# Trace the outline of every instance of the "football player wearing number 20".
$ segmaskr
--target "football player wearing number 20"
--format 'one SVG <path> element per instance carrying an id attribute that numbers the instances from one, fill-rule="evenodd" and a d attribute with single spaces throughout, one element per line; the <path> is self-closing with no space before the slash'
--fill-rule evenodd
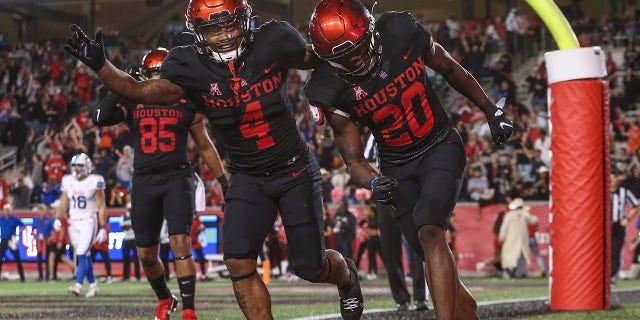
<path id="1" fill-rule="evenodd" d="M 71 173 L 64 176 L 61 183 L 61 192 L 60 202 L 56 212 L 57 219 L 61 219 L 66 213 L 68 208 L 69 216 L 69 235 L 77 260 L 76 283 L 68 288 L 69 293 L 79 297 L 82 291 L 82 287 L 85 277 L 89 283 L 89 289 L 85 297 L 93 297 L 97 295 L 98 290 L 93 271 L 93 266 L 90 255 L 92 246 L 94 242 L 100 243 L 106 241 L 108 236 L 106 230 L 106 207 L 104 191 L 105 187 L 104 178 L 98 174 L 92 174 L 92 162 L 88 155 L 83 152 L 72 157 L 70 164 L 71 168 Z"/>
<path id="2" fill-rule="evenodd" d="M 478 318 L 475 300 L 459 279 L 453 258 L 445 237 L 447 221 L 454 207 L 461 188 L 466 160 L 465 151 L 460 135 L 448 122 L 447 116 L 426 75 L 426 66 L 442 74 L 452 87 L 470 99 L 487 115 L 494 143 L 502 145 L 513 133 L 513 124 L 499 107 L 492 103 L 474 78 L 463 68 L 438 44 L 434 42 L 429 32 L 407 12 L 384 12 L 376 21 L 362 3 L 356 0 L 323 0 L 314 8 L 309 27 L 313 49 L 324 62 L 315 69 L 305 86 L 305 93 L 319 122 L 323 114 L 334 129 L 336 143 L 356 184 L 372 189 L 372 195 L 380 203 L 394 208 L 395 217 L 412 248 L 425 262 L 425 274 L 433 300 L 435 310 L 439 319 L 474 319 Z M 357 123 L 366 125 L 374 135 L 379 151 L 381 175 L 365 160 Z"/>
<path id="3" fill-rule="evenodd" d="M 182 319 L 196 319 L 195 305 L 196 273 L 190 236 L 192 217 L 195 213 L 194 200 L 194 171 L 189 161 L 187 149 L 188 134 L 192 136 L 199 153 L 208 167 L 221 184 L 224 196 L 228 186 L 218 153 L 207 134 L 202 114 L 196 111 L 194 106 L 186 100 L 167 106 L 159 106 L 130 103 L 121 99 L 113 93 L 109 93 L 92 113 L 92 121 L 101 126 L 113 125 L 125 121 L 133 133 L 134 163 L 134 174 L 132 191 L 131 224 L 134 232 L 139 257 L 148 280 L 159 302 L 154 312 L 156 319 L 168 319 L 177 308 L 178 299 L 172 295 L 166 283 L 164 267 L 158 256 L 159 246 L 158 242 L 164 218 L 167 220 L 170 244 L 176 263 L 177 280 L 181 295 L 183 307 Z M 142 66 L 131 68 L 129 73 L 138 80 L 159 79 L 161 66 L 168 54 L 168 49 L 156 48 L 147 53 L 142 60 Z"/>
<path id="4" fill-rule="evenodd" d="M 272 21 L 254 29 L 251 22 L 252 11 L 246 0 L 191 0 L 186 10 L 187 26 L 196 38 L 194 45 L 172 48 L 161 67 L 161 79 L 137 81 L 105 60 L 101 29 L 97 31 L 94 39 L 88 38 L 79 27 L 73 25 L 65 50 L 95 71 L 104 85 L 117 95 L 133 103 L 149 105 L 171 105 L 184 98 L 191 100 L 222 137 L 229 154 L 228 170 L 232 174 L 225 200 L 223 235 L 223 249 L 225 262 L 230 273 L 237 302 L 247 319 L 272 319 L 270 297 L 266 286 L 256 272 L 257 256 L 279 210 L 282 217 L 291 250 L 290 262 L 296 275 L 311 282 L 334 284 L 338 286 L 341 313 L 344 319 L 359 319 L 363 311 L 363 300 L 355 264 L 335 251 L 325 249 L 323 238 L 322 200 L 319 167 L 313 155 L 299 134 L 286 88 L 286 76 L 289 68 L 308 69 L 316 66 L 317 58 L 296 29 L 286 22 Z"/>

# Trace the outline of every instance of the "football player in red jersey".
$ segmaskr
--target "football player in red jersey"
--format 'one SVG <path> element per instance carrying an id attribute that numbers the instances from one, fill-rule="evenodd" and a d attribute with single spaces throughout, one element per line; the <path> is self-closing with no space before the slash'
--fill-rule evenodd
<path id="1" fill-rule="evenodd" d="M 182 98 L 189 98 L 206 117 L 221 136 L 229 156 L 229 170 L 232 174 L 225 202 L 225 213 L 222 233 L 224 258 L 230 273 L 236 298 L 245 316 L 250 319 L 272 319 L 269 291 L 256 272 L 258 254 L 279 210 L 288 237 L 291 253 L 289 260 L 296 275 L 311 282 L 336 284 L 338 288 L 342 316 L 346 319 L 359 319 L 363 311 L 363 300 L 355 264 L 335 251 L 324 249 L 321 179 L 317 161 L 298 132 L 286 86 L 286 75 L 290 68 L 307 69 L 316 65 L 317 59 L 297 30 L 287 22 L 273 21 L 252 29 L 251 8 L 245 0 L 190 0 L 187 10 L 187 26 L 196 38 L 195 44 L 173 48 L 161 66 L 161 78 L 138 82 L 105 60 L 101 31 L 97 31 L 95 39 L 89 39 L 78 26 L 72 26 L 72 37 L 67 40 L 66 50 L 95 71 L 107 88 L 128 101 L 154 105 L 171 105 Z"/>
<path id="2" fill-rule="evenodd" d="M 193 182 L 193 169 L 189 161 L 186 147 L 189 133 L 194 140 L 201 156 L 209 168 L 217 177 L 223 188 L 223 194 L 227 187 L 227 182 L 218 153 L 207 134 L 203 115 L 196 111 L 195 107 L 184 100 L 166 107 L 130 103 L 122 100 L 115 94 L 109 93 L 92 113 L 92 120 L 97 124 L 103 126 L 111 125 L 126 121 L 133 134 L 134 160 L 134 173 L 132 192 L 131 224 L 134 231 L 137 249 L 145 274 L 160 303 L 153 314 L 159 319 L 167 318 L 175 310 L 178 300 L 171 293 L 166 283 L 163 266 L 158 257 L 160 229 L 165 218 L 168 222 L 170 245 L 175 256 L 177 279 L 181 294 L 184 320 L 196 318 L 194 301 L 195 297 L 195 265 L 191 249 L 191 217 L 195 214 Z M 141 68 L 131 68 L 130 73 L 139 80 L 159 78 L 161 66 L 169 51 L 161 47 L 150 51 L 143 57 Z"/>
<path id="3" fill-rule="evenodd" d="M 445 233 L 448 221 L 460 192 L 466 160 L 464 147 L 460 135 L 449 123 L 447 116 L 426 74 L 426 66 L 442 74 L 452 87 L 466 96 L 483 110 L 488 118 L 494 143 L 500 144 L 506 141 L 513 132 L 513 124 L 497 106 L 493 104 L 473 77 L 463 68 L 438 44 L 434 42 L 429 32 L 407 12 L 384 12 L 376 21 L 362 3 L 356 0 L 323 0 L 315 7 L 309 26 L 313 49 L 324 62 L 316 68 L 304 88 L 314 115 L 325 115 L 334 130 L 336 143 L 349 168 L 352 179 L 360 186 L 372 189 L 372 196 L 386 208 L 393 207 L 395 217 L 412 247 L 425 261 L 425 273 L 438 319 L 477 319 L 477 307 L 474 299 L 459 279 L 452 254 L 447 244 Z M 365 160 L 357 123 L 367 125 L 374 136 L 379 149 L 381 175 Z"/>

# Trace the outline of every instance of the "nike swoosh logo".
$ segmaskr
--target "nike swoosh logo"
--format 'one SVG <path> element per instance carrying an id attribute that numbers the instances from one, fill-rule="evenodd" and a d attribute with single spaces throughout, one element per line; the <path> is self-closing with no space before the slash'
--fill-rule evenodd
<path id="1" fill-rule="evenodd" d="M 101 109 L 98 109 L 97 112 L 96 120 L 98 120 L 99 121 Z"/>
<path id="2" fill-rule="evenodd" d="M 298 177 L 299 175 L 305 171 L 306 171 L 307 167 L 305 166 L 304 168 L 297 172 L 292 172 L 292 176 L 294 177 Z"/>
<path id="3" fill-rule="evenodd" d="M 502 129 L 505 129 L 505 126 L 513 128 L 513 126 L 509 124 L 504 122 L 500 122 L 499 125 Z"/>
<path id="4" fill-rule="evenodd" d="M 413 49 L 413 45 L 405 55 L 403 55 L 403 59 L 406 60 L 407 60 Z"/>
<path id="5" fill-rule="evenodd" d="M 270 73 L 277 64 L 277 62 L 275 62 L 267 68 L 264 69 L 265 74 L 266 74 Z"/>

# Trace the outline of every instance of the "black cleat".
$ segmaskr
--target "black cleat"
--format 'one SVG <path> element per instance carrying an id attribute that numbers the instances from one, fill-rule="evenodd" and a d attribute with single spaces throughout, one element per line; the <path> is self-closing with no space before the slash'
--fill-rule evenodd
<path id="1" fill-rule="evenodd" d="M 343 320 L 357 320 L 361 318 L 364 307 L 363 298 L 360 285 L 359 276 L 355 264 L 352 260 L 345 258 L 347 264 L 351 274 L 352 281 L 350 285 L 343 287 L 338 286 L 338 289 L 340 297 L 340 309 Z"/>

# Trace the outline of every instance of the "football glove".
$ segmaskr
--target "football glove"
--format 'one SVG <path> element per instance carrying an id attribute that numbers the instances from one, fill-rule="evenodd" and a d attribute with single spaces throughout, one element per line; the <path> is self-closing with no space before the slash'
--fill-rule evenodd
<path id="1" fill-rule="evenodd" d="M 59 231 L 63 228 L 62 227 L 61 219 L 57 218 L 54 221 L 53 225 L 53 229 L 56 231 Z"/>
<path id="2" fill-rule="evenodd" d="M 106 241 L 107 239 L 107 234 L 105 228 L 100 228 L 100 229 L 97 234 L 95 239 L 95 243 L 102 243 Z"/>
<path id="3" fill-rule="evenodd" d="M 386 176 L 379 176 L 381 177 L 376 177 L 371 180 L 371 187 L 372 193 L 371 197 L 379 203 L 386 205 L 394 205 L 394 192 L 397 187 L 398 183 L 396 179 Z"/>
<path id="4" fill-rule="evenodd" d="M 67 38 L 67 43 L 64 47 L 65 50 L 93 70 L 97 72 L 104 66 L 106 60 L 104 50 L 102 29 L 98 28 L 95 34 L 95 39 L 93 40 L 87 37 L 83 31 L 79 26 L 72 24 L 70 27 L 71 31 L 73 32 L 71 38 Z"/>
<path id="5" fill-rule="evenodd" d="M 503 144 L 510 138 L 514 131 L 514 125 L 512 121 L 506 117 L 506 115 L 503 110 L 506 98 L 501 98 L 496 105 L 497 109 L 493 115 L 488 115 L 488 123 L 490 130 L 493 142 L 499 146 Z"/>

